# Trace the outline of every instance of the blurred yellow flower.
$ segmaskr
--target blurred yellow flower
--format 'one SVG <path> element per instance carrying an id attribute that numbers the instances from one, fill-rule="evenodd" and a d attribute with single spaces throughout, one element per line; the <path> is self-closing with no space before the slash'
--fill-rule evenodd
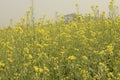
<path id="1" fill-rule="evenodd" d="M 76 57 L 74 56 L 70 56 L 69 55 L 68 60 L 76 60 Z"/>
<path id="2" fill-rule="evenodd" d="M 78 16 L 79 20 L 82 22 L 83 21 L 83 17 L 82 16 Z"/>
<path id="3" fill-rule="evenodd" d="M 45 32 L 44 29 L 38 29 L 38 32 L 42 34 L 46 33 Z"/>
<path id="4" fill-rule="evenodd" d="M 114 49 L 112 45 L 111 44 L 107 46 L 107 50 L 111 56 L 112 54 L 113 56 L 113 51 Z"/>
<path id="5" fill-rule="evenodd" d="M 96 36 L 96 32 L 92 31 L 91 32 L 90 30 L 91 36 L 95 37 Z"/>
<path id="6" fill-rule="evenodd" d="M 24 17 L 22 17 L 21 20 L 24 21 L 27 19 Z"/>
<path id="7" fill-rule="evenodd" d="M 28 59 L 32 59 L 33 58 L 31 54 L 28 54 Z"/>
<path id="8" fill-rule="evenodd" d="M 75 51 L 79 51 L 79 49 L 78 48 L 74 48 Z"/>
<path id="9" fill-rule="evenodd" d="M 1 62 L 0 63 L 0 67 L 4 67 L 5 65 L 5 63 Z"/>
<path id="10" fill-rule="evenodd" d="M 98 53 L 98 54 L 102 55 L 105 54 L 104 50 L 103 50 Z"/>
<path id="11" fill-rule="evenodd" d="M 65 51 L 62 51 L 60 52 L 62 56 L 64 55 Z"/>
<path id="12" fill-rule="evenodd" d="M 11 58 L 7 58 L 8 61 L 12 63 L 13 61 L 13 59 Z"/>
<path id="13" fill-rule="evenodd" d="M 24 50 L 25 53 L 29 53 L 29 48 L 27 47 L 25 47 Z"/>
<path id="14" fill-rule="evenodd" d="M 49 71 L 48 67 L 44 66 L 44 71 L 50 72 Z"/>
<path id="15" fill-rule="evenodd" d="M 42 73 L 43 71 L 43 69 L 37 66 L 33 66 L 33 67 L 35 71 L 35 72 Z"/>
<path id="16" fill-rule="evenodd" d="M 78 7 L 79 5 L 80 4 L 76 3 L 75 6 Z"/>
<path id="17" fill-rule="evenodd" d="M 110 72 L 107 74 L 109 78 L 113 78 L 114 76 L 112 72 Z"/>
<path id="18" fill-rule="evenodd" d="M 105 66 L 105 64 L 101 62 L 99 62 L 100 67 L 101 66 Z"/>
<path id="19" fill-rule="evenodd" d="M 45 47 L 41 44 L 37 43 L 36 46 L 41 48 Z"/>
<path id="20" fill-rule="evenodd" d="M 88 57 L 86 56 L 82 56 L 82 57 L 84 60 L 88 60 Z"/>

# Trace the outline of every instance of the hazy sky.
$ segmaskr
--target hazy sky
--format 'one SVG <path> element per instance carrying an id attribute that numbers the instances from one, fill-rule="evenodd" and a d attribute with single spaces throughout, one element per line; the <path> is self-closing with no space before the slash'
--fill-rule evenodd
<path id="1" fill-rule="evenodd" d="M 35 12 L 35 17 L 37 18 L 43 15 L 43 14 L 47 14 L 49 16 L 47 17 L 54 18 L 55 13 L 56 11 L 61 13 L 65 15 L 66 14 L 72 13 L 76 12 L 75 4 L 78 3 L 79 5 L 79 9 L 80 13 L 84 13 L 83 14 L 87 12 L 90 12 L 91 11 L 90 8 L 91 5 L 99 5 L 99 9 L 102 10 L 106 11 L 107 9 L 107 5 L 108 5 L 110 0 L 34 0 L 34 5 L 35 9 L 34 14 Z M 0 0 L 0 26 L 5 25 L 9 25 L 9 20 L 12 18 L 14 22 L 19 20 L 21 17 L 25 16 L 26 9 L 27 10 L 28 10 L 31 4 L 31 2 L 30 2 L 31 0 Z M 118 0 L 115 1 L 117 2 L 115 3 L 120 4 L 120 1 Z"/>

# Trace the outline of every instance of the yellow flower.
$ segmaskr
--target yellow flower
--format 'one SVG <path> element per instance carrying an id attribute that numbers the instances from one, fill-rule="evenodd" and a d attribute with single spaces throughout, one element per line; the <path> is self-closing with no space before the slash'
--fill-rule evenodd
<path id="1" fill-rule="evenodd" d="M 28 54 L 28 59 L 32 59 L 33 58 L 31 54 Z"/>
<path id="2" fill-rule="evenodd" d="M 96 33 L 92 31 L 91 32 L 90 30 L 91 36 L 95 37 L 96 35 Z"/>
<path id="3" fill-rule="evenodd" d="M 7 46 L 9 50 L 13 50 L 14 48 L 10 46 Z"/>
<path id="4" fill-rule="evenodd" d="M 41 68 L 39 68 L 39 72 L 42 73 L 43 71 L 43 69 Z"/>
<path id="5" fill-rule="evenodd" d="M 96 5 L 96 9 L 97 8 L 100 6 Z"/>
<path id="6" fill-rule="evenodd" d="M 113 49 L 114 49 L 112 45 L 111 44 L 107 46 L 107 51 L 110 52 L 108 53 L 112 55 L 113 53 Z"/>
<path id="7" fill-rule="evenodd" d="M 27 48 L 24 48 L 24 51 L 27 53 L 29 53 L 29 48 L 25 47 Z"/>
<path id="8" fill-rule="evenodd" d="M 65 51 L 61 51 L 60 53 L 62 54 L 60 55 L 64 55 Z"/>
<path id="9" fill-rule="evenodd" d="M 83 17 L 82 16 L 78 16 L 79 20 L 82 22 L 83 21 Z"/>
<path id="10" fill-rule="evenodd" d="M 75 51 L 79 51 L 79 49 L 78 48 L 74 48 Z"/>
<path id="11" fill-rule="evenodd" d="M 71 25 L 73 27 L 77 27 L 77 24 L 74 22 L 72 22 Z"/>
<path id="12" fill-rule="evenodd" d="M 54 70 L 58 70 L 59 68 L 59 66 L 57 64 L 54 68 Z"/>
<path id="13" fill-rule="evenodd" d="M 11 58 L 7 58 L 8 61 L 12 63 L 13 61 L 13 59 Z"/>
<path id="14" fill-rule="evenodd" d="M 101 66 L 105 66 L 105 64 L 101 62 L 99 62 L 100 67 Z"/>
<path id="15" fill-rule="evenodd" d="M 25 21 L 26 19 L 27 18 L 23 17 L 22 16 L 21 21 Z"/>
<path id="16" fill-rule="evenodd" d="M 97 54 L 103 55 L 105 53 L 103 49 L 102 51 L 101 51 Z"/>
<path id="17" fill-rule="evenodd" d="M 77 8 L 79 6 L 77 2 L 75 5 Z"/>
<path id="18" fill-rule="evenodd" d="M 38 44 L 37 42 L 36 46 L 41 48 L 45 47 L 41 44 Z"/>
<path id="19" fill-rule="evenodd" d="M 35 72 L 42 73 L 43 71 L 43 69 L 38 67 L 39 66 L 33 66 L 33 67 L 35 71 Z"/>
<path id="20" fill-rule="evenodd" d="M 120 77 L 120 73 L 116 74 Z"/>
<path id="21" fill-rule="evenodd" d="M 114 76 L 112 72 L 110 72 L 106 75 L 108 75 L 108 77 L 114 77 Z"/>
<path id="22" fill-rule="evenodd" d="M 77 30 L 76 35 L 84 35 L 85 34 L 85 30 L 83 29 L 82 29 L 78 31 Z"/>
<path id="23" fill-rule="evenodd" d="M 76 60 L 76 57 L 74 56 L 70 56 L 69 55 L 68 60 Z"/>
<path id="24" fill-rule="evenodd" d="M 49 70 L 45 65 L 44 67 L 44 71 L 50 72 L 49 71 Z"/>
<path id="25" fill-rule="evenodd" d="M 40 71 L 38 70 L 40 69 L 36 66 L 33 67 L 36 72 Z"/>
<path id="26" fill-rule="evenodd" d="M 4 67 L 5 65 L 5 63 L 1 62 L 0 63 L 0 67 Z"/>
<path id="27" fill-rule="evenodd" d="M 49 45 L 50 44 L 45 44 L 47 43 L 43 44 L 43 46 L 48 47 Z"/>
<path id="28" fill-rule="evenodd" d="M 30 14 L 30 10 L 26 11 L 26 14 L 29 15 Z"/>
<path id="29" fill-rule="evenodd" d="M 109 27 L 110 23 L 109 25 L 109 21 L 105 20 L 105 23 L 106 27 Z"/>
<path id="30" fill-rule="evenodd" d="M 30 65 L 28 63 L 24 63 L 23 65 L 24 67 L 28 67 Z"/>
<path id="31" fill-rule="evenodd" d="M 44 29 L 38 29 L 38 32 L 42 34 L 46 33 L 45 32 Z"/>
<path id="32" fill-rule="evenodd" d="M 15 28 L 16 32 L 18 32 L 22 34 L 23 32 L 23 31 L 22 27 L 18 26 Z"/>
<path id="33" fill-rule="evenodd" d="M 86 56 L 82 56 L 82 57 L 84 60 L 88 60 L 88 57 Z"/>

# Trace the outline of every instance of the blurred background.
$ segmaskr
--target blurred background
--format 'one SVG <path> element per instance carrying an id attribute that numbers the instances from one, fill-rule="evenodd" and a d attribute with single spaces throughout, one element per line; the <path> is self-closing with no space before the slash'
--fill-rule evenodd
<path id="1" fill-rule="evenodd" d="M 48 18 L 56 19 L 55 18 L 55 13 L 58 12 L 64 15 L 71 14 L 71 13 L 75 13 L 76 11 L 75 4 L 78 3 L 79 5 L 79 10 L 80 14 L 84 14 L 83 15 L 86 13 L 91 12 L 91 6 L 94 5 L 98 5 L 99 7 L 100 12 L 103 11 L 109 12 L 108 11 L 108 5 L 110 0 L 33 0 L 34 2 L 34 15 L 35 19 L 37 19 L 45 14 L 46 14 Z M 11 20 L 12 18 L 14 23 L 18 21 L 20 18 L 25 16 L 27 9 L 28 11 L 31 5 L 31 0 L 0 0 L 0 26 L 6 26 L 10 24 L 10 18 Z M 120 4 L 120 1 L 119 0 L 115 0 L 115 4 L 118 5 Z"/>

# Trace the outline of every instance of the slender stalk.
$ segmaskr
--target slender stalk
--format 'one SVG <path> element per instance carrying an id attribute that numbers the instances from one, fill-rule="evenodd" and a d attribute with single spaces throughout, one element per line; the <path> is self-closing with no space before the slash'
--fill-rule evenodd
<path id="1" fill-rule="evenodd" d="M 34 0 L 31 0 L 31 24 L 34 28 Z"/>

